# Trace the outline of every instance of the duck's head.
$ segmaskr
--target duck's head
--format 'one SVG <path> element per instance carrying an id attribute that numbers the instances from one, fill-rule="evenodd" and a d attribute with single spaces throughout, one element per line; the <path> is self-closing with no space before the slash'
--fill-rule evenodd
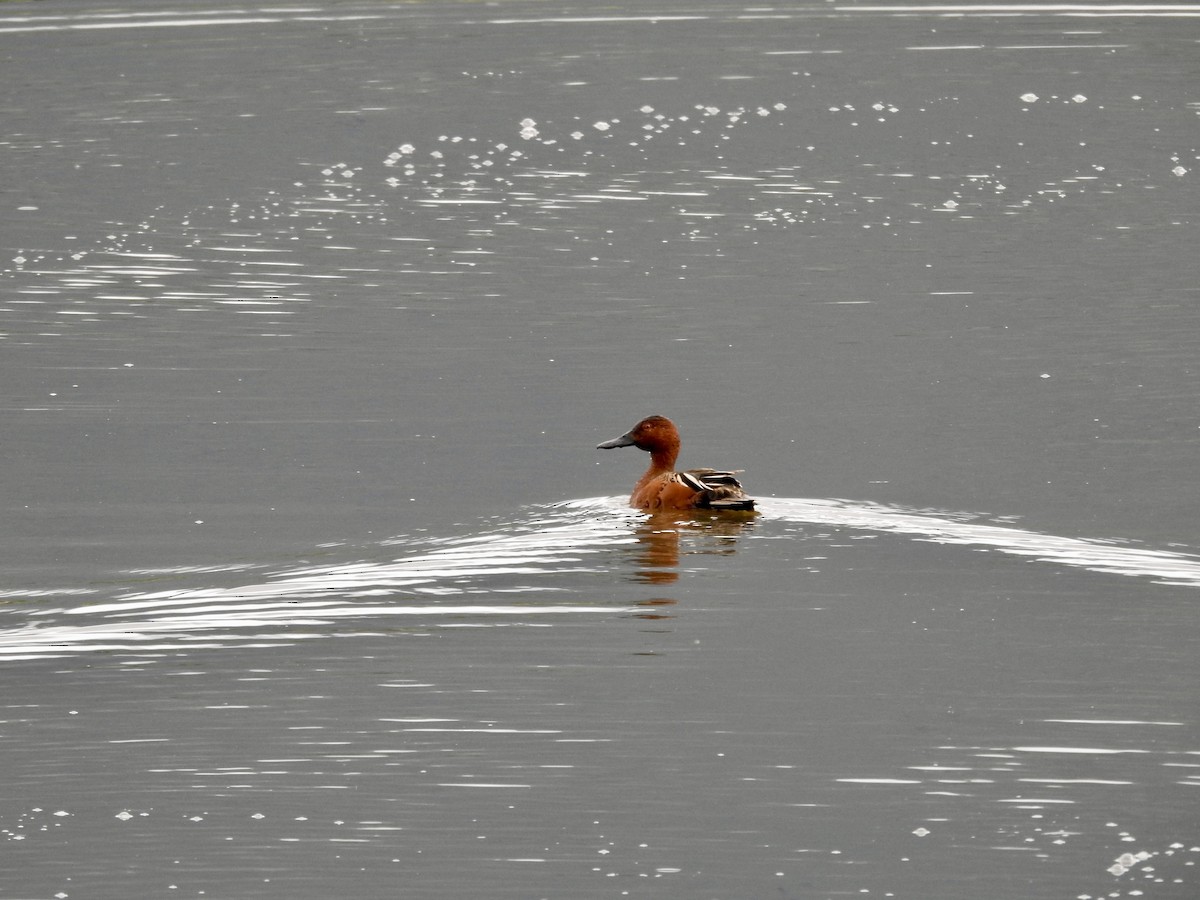
<path id="1" fill-rule="evenodd" d="M 628 446 L 635 446 L 640 449 L 655 454 L 665 451 L 677 454 L 680 444 L 679 432 L 673 422 L 664 416 L 654 415 L 643 419 L 627 432 L 619 437 L 596 445 L 598 449 L 610 449 Z"/>

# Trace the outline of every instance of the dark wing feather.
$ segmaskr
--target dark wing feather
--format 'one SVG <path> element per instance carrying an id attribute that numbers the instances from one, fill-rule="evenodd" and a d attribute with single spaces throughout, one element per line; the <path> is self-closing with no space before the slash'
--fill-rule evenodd
<path id="1" fill-rule="evenodd" d="M 683 481 L 704 495 L 698 504 L 701 508 L 724 510 L 753 510 L 756 502 L 744 493 L 735 471 L 724 471 L 705 468 L 689 470 L 678 474 Z"/>

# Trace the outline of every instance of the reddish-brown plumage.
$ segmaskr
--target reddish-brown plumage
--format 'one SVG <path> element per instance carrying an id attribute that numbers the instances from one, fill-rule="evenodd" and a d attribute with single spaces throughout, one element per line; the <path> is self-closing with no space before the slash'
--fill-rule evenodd
<path id="1" fill-rule="evenodd" d="M 674 469 L 681 445 L 678 430 L 672 421 L 662 416 L 649 416 L 621 437 L 598 444 L 599 450 L 633 445 L 651 454 L 650 465 L 636 484 L 630 498 L 630 506 L 647 510 L 676 510 L 697 509 L 752 510 L 755 502 L 743 492 L 734 472 L 700 469 L 678 472 Z"/>

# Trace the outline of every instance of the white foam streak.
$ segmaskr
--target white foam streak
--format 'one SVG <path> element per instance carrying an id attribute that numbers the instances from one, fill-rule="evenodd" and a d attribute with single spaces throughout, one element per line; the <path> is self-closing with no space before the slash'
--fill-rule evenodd
<path id="1" fill-rule="evenodd" d="M 981 547 L 1003 553 L 1109 574 L 1148 577 L 1162 584 L 1200 586 L 1200 555 L 1144 548 L 1107 540 L 1065 537 L 983 522 L 967 521 L 862 502 L 816 499 L 771 499 L 760 503 L 764 514 L 794 522 L 821 524 L 879 532 L 906 534 L 918 540 L 944 544 Z"/>
<path id="2" fill-rule="evenodd" d="M 1200 15 L 1200 6 L 1192 4 L 977 4 L 866 6 L 844 6 L 836 7 L 837 12 L 851 14 L 874 14 L 907 15 L 920 14 L 978 16 L 1011 15 L 1076 16 L 1191 16 Z"/>
<path id="3" fill-rule="evenodd" d="M 236 11 L 216 11 L 189 16 L 177 16 L 170 18 L 168 13 L 96 14 L 73 16 L 17 16 L 0 19 L 0 34 L 35 32 L 113 30 L 125 29 L 236 26 L 274 24 L 293 22 L 344 22 L 383 19 L 383 14 L 314 14 L 316 10 L 289 10 L 265 11 L 282 13 L 275 15 L 257 15 Z"/>
<path id="4" fill-rule="evenodd" d="M 635 609 L 619 602 L 589 602 L 581 597 L 582 578 L 555 581 L 560 577 L 624 571 L 628 562 L 617 550 L 637 543 L 644 516 L 627 509 L 620 498 L 590 498 L 529 510 L 524 518 L 484 533 L 416 542 L 398 539 L 372 548 L 375 554 L 394 544 L 402 548 L 400 558 L 304 566 L 261 576 L 249 583 L 129 592 L 88 604 L 20 611 L 26 617 L 21 626 L 0 631 L 0 660 L 29 660 L 103 651 L 141 655 L 200 647 L 275 646 L 338 634 L 379 634 L 399 627 L 421 629 L 533 624 L 550 617 L 624 615 Z M 761 501 L 759 527 L 766 532 L 773 523 L 807 525 L 903 535 L 917 541 L 982 548 L 1013 556 L 1114 575 L 1145 577 L 1164 584 L 1200 587 L 1200 556 L 1100 540 L 1057 536 L 959 516 L 832 499 L 775 498 Z M 250 577 L 248 572 L 208 570 L 169 572 L 174 577 Z M 1086 748 L 1016 748 L 1032 752 L 1111 752 Z M 563 598 L 553 604 L 534 600 L 553 591 Z"/>
<path id="5" fill-rule="evenodd" d="M 621 523 L 629 518 L 598 518 L 595 505 L 589 513 L 564 512 L 493 533 L 434 541 L 425 551 L 394 560 L 305 567 L 279 573 L 252 584 L 126 593 L 107 601 L 66 608 L 40 609 L 30 614 L 30 624 L 0 632 L 0 661 L 72 656 L 80 653 L 126 651 L 140 654 L 200 646 L 235 646 L 257 641 L 277 645 L 334 634 L 337 627 L 351 621 L 370 622 L 367 632 L 377 632 L 391 619 L 402 619 L 424 627 L 483 626 L 563 616 L 620 614 L 627 609 L 619 604 L 516 602 L 437 603 L 431 597 L 518 595 L 526 598 L 559 589 L 545 582 L 550 576 L 595 571 L 578 565 L 581 557 L 628 541 Z"/>

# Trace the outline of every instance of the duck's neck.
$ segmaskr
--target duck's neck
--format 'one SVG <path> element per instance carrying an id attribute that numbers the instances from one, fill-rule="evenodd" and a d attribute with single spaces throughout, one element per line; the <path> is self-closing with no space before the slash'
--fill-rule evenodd
<path id="1" fill-rule="evenodd" d="M 670 443 L 657 446 L 651 450 L 650 465 L 637 484 L 635 492 L 656 477 L 664 473 L 673 472 L 679 451 L 679 445 L 675 443 Z"/>

